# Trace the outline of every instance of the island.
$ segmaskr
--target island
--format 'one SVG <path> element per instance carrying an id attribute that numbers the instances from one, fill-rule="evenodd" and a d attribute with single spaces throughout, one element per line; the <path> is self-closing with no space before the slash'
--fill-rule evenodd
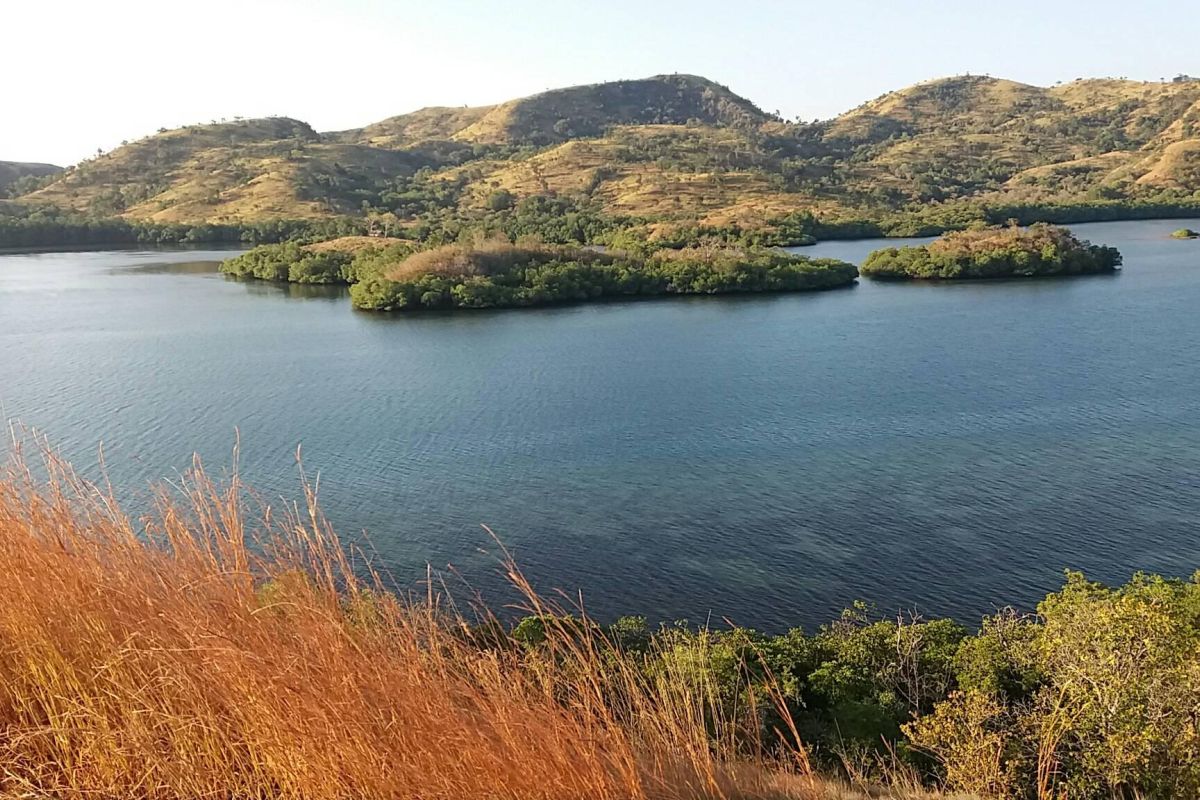
<path id="1" fill-rule="evenodd" d="M 1170 236 L 1175 239 L 1193 239 L 1200 238 L 1200 233 L 1190 228 L 1182 228 L 1175 231 Z"/>
<path id="2" fill-rule="evenodd" d="M 382 246 L 354 248 L 344 239 L 305 247 L 294 243 L 260 246 L 222 264 L 221 271 L 237 277 L 306 283 L 348 283 L 354 307 L 374 311 L 524 307 L 608 299 L 658 296 L 812 291 L 851 285 L 859 275 L 855 265 L 832 259 L 807 258 L 771 248 L 718 246 L 650 249 L 643 253 L 531 242 L 516 244 L 503 239 L 416 249 L 412 243 L 396 240 Z"/>
<path id="3" fill-rule="evenodd" d="M 1016 225 L 987 227 L 981 226 L 946 234 L 927 245 L 879 249 L 870 254 L 860 269 L 864 276 L 888 280 L 958 280 L 1077 275 L 1113 272 L 1123 261 L 1117 249 L 1080 240 L 1065 228 L 1046 224 L 1036 224 L 1025 228 Z"/>

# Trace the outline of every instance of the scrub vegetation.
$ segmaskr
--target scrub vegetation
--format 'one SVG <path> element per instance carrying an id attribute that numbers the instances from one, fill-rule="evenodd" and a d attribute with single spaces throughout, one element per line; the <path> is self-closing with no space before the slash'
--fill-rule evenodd
<path id="1" fill-rule="evenodd" d="M 853 265 L 830 259 L 811 259 L 770 248 L 710 246 L 681 249 L 645 249 L 639 253 L 530 242 L 515 245 L 504 238 L 416 250 L 407 242 L 351 251 L 293 244 L 263 245 L 224 263 L 221 270 L 233 276 L 302 283 L 351 283 L 351 300 L 357 308 L 376 311 L 533 306 L 616 298 L 683 295 L 811 291 L 851 285 L 859 274 Z"/>

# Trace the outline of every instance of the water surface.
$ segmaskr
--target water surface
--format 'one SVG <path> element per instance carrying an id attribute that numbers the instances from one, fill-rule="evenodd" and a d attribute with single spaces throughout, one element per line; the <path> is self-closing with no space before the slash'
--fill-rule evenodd
<path id="1" fill-rule="evenodd" d="M 233 282 L 214 272 L 218 251 L 0 255 L 0 417 L 38 427 L 83 468 L 93 470 L 101 441 L 110 477 L 128 494 L 187 468 L 194 450 L 211 466 L 228 465 L 237 430 L 242 437 L 241 473 L 268 498 L 299 496 L 295 449 L 302 444 L 306 470 L 320 473 L 323 506 L 342 532 L 367 531 L 381 563 L 404 585 L 451 563 L 488 596 L 501 600 L 495 548 L 480 525 L 491 525 L 542 588 L 582 589 L 592 612 L 703 620 L 711 614 L 770 629 L 821 622 L 855 597 L 969 620 L 1007 603 L 1029 606 L 1059 583 L 1066 566 L 1115 582 L 1140 569 L 1187 576 L 1200 565 L 1200 357 L 1200 243 L 1169 240 L 1170 231 L 1195 220 L 1076 225 L 1085 237 L 1121 248 L 1127 265 L 1118 275 L 954 285 L 872 284 L 818 294 L 634 302 L 523 311 L 377 316 L 353 312 L 343 291 Z M 880 242 L 829 242 L 802 251 L 859 261 Z"/>

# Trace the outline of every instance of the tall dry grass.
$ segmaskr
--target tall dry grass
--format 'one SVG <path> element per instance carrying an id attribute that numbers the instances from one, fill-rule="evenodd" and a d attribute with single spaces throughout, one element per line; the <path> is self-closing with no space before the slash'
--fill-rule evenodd
<path id="1" fill-rule="evenodd" d="M 245 493 L 236 478 L 219 487 L 198 468 L 180 487 L 160 494 L 155 514 L 136 522 L 123 514 L 108 492 L 82 481 L 52 457 L 37 477 L 19 464 L 0 474 L 0 795 L 63 798 L 554 798 L 709 798 L 813 796 L 818 786 L 805 776 L 803 758 L 791 761 L 790 776 L 765 768 L 762 753 L 733 744 L 732 726 L 701 682 L 661 675 L 652 681 L 604 639 L 550 625 L 548 647 L 534 657 L 494 630 L 485 642 L 433 592 L 418 600 L 400 600 L 358 576 L 308 491 L 306 503 L 287 514 L 246 515 Z M 549 611 L 518 574 L 512 573 L 535 610 Z"/>

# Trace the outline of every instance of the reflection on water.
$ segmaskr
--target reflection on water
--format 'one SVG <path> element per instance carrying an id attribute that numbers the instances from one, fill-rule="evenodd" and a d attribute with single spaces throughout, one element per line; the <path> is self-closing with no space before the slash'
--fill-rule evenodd
<path id="1" fill-rule="evenodd" d="M 1169 240 L 1170 231 L 1197 221 L 1078 225 L 1085 238 L 1122 248 L 1126 266 L 1117 277 L 930 285 L 861 283 L 852 289 L 805 295 L 670 299 L 514 311 L 397 315 L 356 313 L 340 288 L 230 281 L 213 270 L 226 253 L 107 252 L 0 256 L 0 414 L 43 429 L 77 464 L 94 474 L 101 440 L 113 482 L 128 495 L 188 467 L 193 450 L 216 469 L 226 465 L 240 432 L 242 475 L 267 498 L 297 497 L 296 447 L 302 445 L 307 470 L 321 473 L 321 502 L 338 528 L 351 538 L 367 530 L 377 565 L 405 583 L 451 563 L 488 597 L 503 599 L 494 546 L 479 524 L 492 526 L 540 586 L 583 590 L 592 612 L 701 620 L 711 613 L 762 627 L 821 622 L 855 597 L 969 619 L 1005 603 L 1032 604 L 1071 566 L 1115 582 L 1138 568 L 1185 576 L 1200 565 L 1200 358 L 1200 265 L 1194 244 Z M 824 242 L 801 252 L 860 262 L 871 249 L 891 242 Z"/>
<path id="2" fill-rule="evenodd" d="M 149 274 L 168 274 L 191 275 L 218 274 L 220 263 L 208 260 L 198 261 L 166 262 L 157 262 L 145 264 L 119 265 L 110 269 L 113 273 L 126 272 L 131 272 Z"/>
<path id="3" fill-rule="evenodd" d="M 225 275 L 226 280 L 244 287 L 248 294 L 259 297 L 282 297 L 309 300 L 321 299 L 330 300 L 344 300 L 348 303 L 348 288 L 342 285 L 300 284 L 241 279 L 233 276 Z"/>

